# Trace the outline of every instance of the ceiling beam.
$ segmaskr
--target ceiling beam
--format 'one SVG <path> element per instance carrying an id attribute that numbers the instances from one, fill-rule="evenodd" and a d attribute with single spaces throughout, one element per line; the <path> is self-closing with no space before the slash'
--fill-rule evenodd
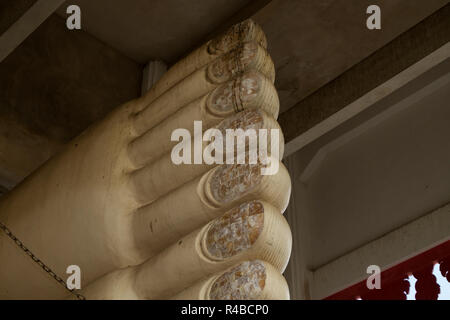
<path id="1" fill-rule="evenodd" d="M 0 36 L 0 63 L 12 52 L 35 30 L 60 6 L 66 1 L 64 0 L 40 0 L 35 3 L 13 24 Z"/>
<path id="2" fill-rule="evenodd" d="M 253 0 L 248 2 L 245 6 L 241 8 L 232 16 L 224 23 L 214 30 L 208 35 L 206 40 L 211 39 L 220 34 L 224 32 L 232 26 L 247 19 L 252 17 L 270 3 L 273 0 Z"/>
<path id="3" fill-rule="evenodd" d="M 439 60 L 448 56 L 449 50 L 447 44 L 450 39 L 450 4 L 442 8 L 377 51 L 304 99 L 288 110 L 280 115 L 279 121 L 286 140 L 285 156 L 290 155 L 344 122 L 366 108 L 390 94 L 417 76 L 417 68 L 428 68 L 437 62 L 432 54 L 440 50 L 439 54 L 435 54 Z M 430 65 L 426 66 L 418 64 L 422 59 Z M 425 59 L 428 55 L 432 58 Z"/>

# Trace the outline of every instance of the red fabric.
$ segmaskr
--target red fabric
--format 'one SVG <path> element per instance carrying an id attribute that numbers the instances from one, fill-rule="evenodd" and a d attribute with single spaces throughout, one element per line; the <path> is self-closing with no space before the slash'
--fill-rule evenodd
<path id="1" fill-rule="evenodd" d="M 434 264 L 431 264 L 419 271 L 415 272 L 413 274 L 417 281 L 415 285 L 416 292 L 415 296 L 416 300 L 437 300 L 440 292 L 440 286 L 438 285 L 436 277 L 432 273 Z"/>
<path id="2" fill-rule="evenodd" d="M 433 267 L 435 263 L 440 263 L 440 271 L 445 278 L 450 282 L 450 240 L 437 246 L 382 272 L 381 275 L 381 289 L 368 290 L 365 280 L 351 286 L 326 298 L 326 300 L 352 300 L 360 297 L 364 300 L 405 300 L 410 288 L 410 284 L 407 280 L 409 274 L 413 274 L 417 281 L 415 286 L 416 290 L 416 299 L 421 300 L 436 300 L 440 292 L 440 288 L 436 281 L 436 277 L 432 273 Z"/>
<path id="3" fill-rule="evenodd" d="M 381 289 L 376 289 L 368 290 L 364 293 L 360 295 L 361 299 L 366 300 L 406 300 L 410 285 L 409 281 L 405 277 L 404 279 L 400 279 L 389 284 L 383 283 L 383 280 L 381 284 Z"/>
<path id="4" fill-rule="evenodd" d="M 440 271 L 443 277 L 445 277 L 450 283 L 450 256 L 446 258 L 440 261 L 439 260 L 440 266 Z"/>

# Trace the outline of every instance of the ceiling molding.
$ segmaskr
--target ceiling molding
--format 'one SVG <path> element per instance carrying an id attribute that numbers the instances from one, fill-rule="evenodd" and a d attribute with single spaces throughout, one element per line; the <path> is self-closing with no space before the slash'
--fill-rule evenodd
<path id="1" fill-rule="evenodd" d="M 11 53 L 35 30 L 54 12 L 66 1 L 64 0 L 39 0 L 28 10 L 12 25 L 0 36 L 0 63 Z"/>
<path id="2" fill-rule="evenodd" d="M 279 122 L 286 140 L 285 156 L 292 154 L 344 122 L 369 106 L 380 100 L 416 77 L 418 73 L 422 73 L 421 69 L 428 69 L 449 57 L 450 23 L 450 4 L 439 10 L 368 57 L 332 81 L 301 101 L 295 106 L 280 115 Z"/>

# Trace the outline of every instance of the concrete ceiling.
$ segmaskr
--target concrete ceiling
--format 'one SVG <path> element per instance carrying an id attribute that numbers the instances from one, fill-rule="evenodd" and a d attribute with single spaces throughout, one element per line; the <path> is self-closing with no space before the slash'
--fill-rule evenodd
<path id="1" fill-rule="evenodd" d="M 406 0 L 274 0 L 270 1 L 252 1 L 260 3 L 253 14 L 249 13 L 263 28 L 268 37 L 269 49 L 275 63 L 277 72 L 276 85 L 280 96 L 282 112 L 287 110 L 304 98 L 404 32 L 446 4 L 447 0 L 410 1 Z M 131 58 L 141 63 L 154 59 L 160 59 L 170 64 L 204 41 L 209 34 L 227 23 L 229 19 L 251 2 L 247 0 L 203 0 L 193 1 L 171 0 L 125 0 L 76 0 L 69 3 L 79 5 L 82 11 L 82 29 Z M 374 31 L 366 29 L 366 8 L 373 3 L 379 5 L 382 11 L 382 29 Z M 68 2 L 57 11 L 60 16 L 65 17 Z"/>
<path id="2" fill-rule="evenodd" d="M 253 17 L 263 28 L 267 36 L 269 45 L 269 51 L 275 63 L 276 69 L 276 85 L 280 99 L 282 112 L 287 110 L 304 98 L 354 65 L 448 3 L 448 0 L 433 0 L 421 1 L 399 0 L 274 0 L 257 12 Z M 366 8 L 372 4 L 378 4 L 381 9 L 382 29 L 373 31 L 366 28 Z"/>
<path id="3" fill-rule="evenodd" d="M 285 214 L 291 226 L 299 234 L 291 261 L 301 260 L 309 270 L 315 271 L 338 259 L 352 266 L 346 256 L 362 247 L 372 247 L 372 242 L 448 203 L 450 199 L 450 171 L 448 166 L 450 159 L 450 134 L 448 101 L 450 97 L 450 59 L 444 59 L 440 64 L 427 66 L 410 78 L 408 83 L 393 89 L 389 94 L 357 114 L 350 120 L 332 129 L 288 158 L 287 163 L 293 182 L 293 191 L 290 207 Z M 402 260 L 391 251 L 389 263 Z M 415 242 L 416 251 L 422 247 Z M 370 257 L 373 264 L 381 265 Z M 338 274 L 327 275 L 331 279 Z"/>
<path id="4" fill-rule="evenodd" d="M 161 59 L 170 64 L 206 40 L 209 35 L 239 20 L 251 17 L 262 25 L 268 39 L 270 53 L 275 63 L 277 74 L 276 84 L 280 97 L 282 111 L 288 110 L 304 98 L 371 54 L 446 4 L 448 0 L 429 0 L 425 1 L 395 0 L 205 0 L 188 1 L 181 0 L 72 0 L 64 5 L 32 34 L 8 57 L 0 63 L 0 83 L 4 84 L 0 91 L 0 128 L 6 132 L 0 133 L 0 176 L 8 177 L 8 184 L 0 184 L 9 189 L 40 165 L 66 142 L 78 134 L 91 123 L 121 103 L 138 96 L 141 64 L 152 59 Z M 0 32 L 4 31 L 37 0 L 1 0 L 0 5 Z M 65 11 L 68 4 L 78 4 L 82 12 L 82 31 L 68 31 L 64 23 Z M 379 4 L 382 10 L 382 30 L 369 32 L 365 26 L 366 9 L 369 4 Z M 17 159 L 27 159 L 26 166 L 21 164 Z M 13 157 L 10 152 L 17 149 Z"/>
<path id="5" fill-rule="evenodd" d="M 2 34 L 15 22 L 20 18 L 22 14 L 30 8 L 37 0 L 24 0 L 16 1 L 4 0 L 0 2 L 0 34 Z"/>
<path id="6" fill-rule="evenodd" d="M 154 59 L 160 59 L 171 64 L 189 49 L 199 44 L 210 32 L 223 24 L 240 9 L 247 4 L 250 0 L 198 0 L 194 1 L 176 0 L 94 0 L 74 0 L 69 3 L 79 5 L 82 15 L 82 28 L 97 38 L 131 58 L 141 63 Z M 58 10 L 58 14 L 63 17 L 67 17 L 66 10 L 69 1 Z"/>

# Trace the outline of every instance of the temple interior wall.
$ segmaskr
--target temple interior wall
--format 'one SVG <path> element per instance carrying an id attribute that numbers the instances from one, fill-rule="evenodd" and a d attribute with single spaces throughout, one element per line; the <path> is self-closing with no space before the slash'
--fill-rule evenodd
<path id="1" fill-rule="evenodd" d="M 432 68 L 368 109 L 285 159 L 293 181 L 293 192 L 287 216 L 294 229 L 294 249 L 287 278 L 296 283 L 294 298 L 323 298 L 350 285 L 367 278 L 366 268 L 373 264 L 386 268 L 415 255 L 448 239 L 448 204 L 450 200 L 450 152 L 448 120 L 450 116 L 448 102 L 450 98 L 449 66 L 448 60 L 437 67 Z"/>
<path id="2" fill-rule="evenodd" d="M 209 14 L 211 1 L 199 1 L 191 11 L 208 18 L 197 24 L 198 17 L 186 14 L 185 6 L 173 10 L 175 1 L 159 1 L 151 19 L 139 12 L 133 11 L 122 16 L 124 2 L 105 14 L 92 0 L 77 0 L 78 4 L 90 12 L 83 21 L 83 29 L 75 32 L 67 31 L 65 7 L 53 13 L 5 59 L 0 61 L 0 196 L 7 193 L 86 129 L 123 103 L 141 96 L 141 92 L 151 87 L 151 61 L 165 60 L 168 67 L 210 37 L 234 23 L 250 17 L 261 25 L 269 41 L 268 51 L 274 60 L 276 72 L 275 84 L 281 103 L 280 125 L 289 136 L 288 155 L 283 161 L 290 173 L 293 189 L 285 215 L 292 229 L 293 247 L 291 259 L 285 274 L 293 299 L 320 299 L 368 277 L 365 268 L 373 263 L 384 269 L 449 239 L 450 141 L 450 111 L 449 48 L 448 44 L 424 59 L 371 93 L 351 102 L 351 108 L 324 118 L 320 113 L 330 105 L 329 95 L 321 95 L 320 90 L 356 65 L 367 75 L 367 81 L 382 77 L 384 73 L 370 75 L 371 66 L 361 62 L 385 46 L 395 54 L 403 42 L 390 46 L 390 42 L 440 9 L 435 23 L 426 24 L 425 32 L 436 46 L 447 36 L 435 28 L 445 26 L 446 0 L 431 0 L 417 4 L 407 0 L 390 1 L 380 0 L 385 23 L 379 33 L 369 32 L 363 25 L 367 0 L 351 6 L 347 0 L 338 0 L 326 7 L 307 0 L 220 1 L 226 9 Z M 37 0 L 12 0 L 0 4 L 0 33 L 7 31 Z M 292 120 L 291 113 L 315 103 L 317 112 L 297 123 Z M 296 138 L 303 142 L 292 147 L 291 130 L 285 130 L 292 125 L 312 128 Z M 358 95 L 360 86 L 352 77 L 344 78 L 345 91 Z M 334 102 L 343 104 L 350 94 L 336 92 Z M 122 24 L 107 25 L 108 19 L 123 20 Z M 192 33 L 191 37 L 184 36 L 187 29 Z M 421 47 L 410 40 L 410 46 Z M 170 15 L 178 24 L 165 17 Z M 155 25 L 161 19 L 165 25 Z M 160 29 L 167 30 L 162 37 Z"/>

